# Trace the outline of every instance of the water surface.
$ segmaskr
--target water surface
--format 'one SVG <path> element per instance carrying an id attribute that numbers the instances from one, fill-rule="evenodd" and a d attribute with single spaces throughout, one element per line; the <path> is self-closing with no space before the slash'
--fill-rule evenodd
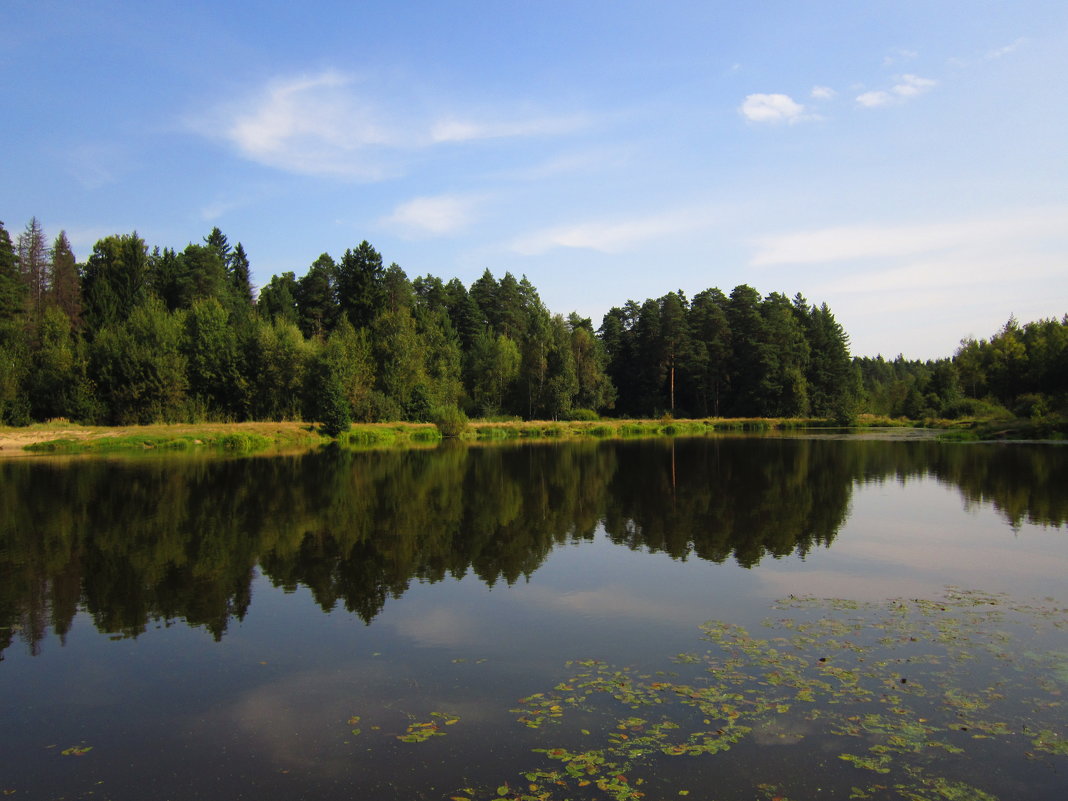
<path id="1" fill-rule="evenodd" d="M 1068 751 L 1059 694 L 1067 688 L 1068 450 L 1052 447 L 753 437 L 365 451 L 329 450 L 287 457 L 0 461 L 0 791 L 27 798 L 639 798 L 880 798 L 1062 798 L 1068 790 Z M 848 599 L 857 603 L 792 601 L 791 596 Z M 717 620 L 740 629 L 700 628 Z"/>

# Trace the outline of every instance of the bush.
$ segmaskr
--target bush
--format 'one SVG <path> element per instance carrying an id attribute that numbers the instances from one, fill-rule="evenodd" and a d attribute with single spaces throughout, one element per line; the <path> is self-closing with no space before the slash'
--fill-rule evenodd
<path id="1" fill-rule="evenodd" d="M 1049 414 L 1050 408 L 1048 400 L 1046 396 L 1038 393 L 1027 393 L 1019 396 L 1016 403 L 1013 408 L 1014 414 L 1022 418 L 1041 419 Z"/>
<path id="2" fill-rule="evenodd" d="M 351 425 L 351 415 L 350 408 L 340 384 L 332 375 L 322 386 L 319 402 L 323 434 L 332 438 L 336 438 L 341 434 L 348 431 Z"/>
<path id="3" fill-rule="evenodd" d="M 948 419 L 973 418 L 986 418 L 1009 417 L 1010 413 L 1002 405 L 985 400 L 980 400 L 972 398 L 965 398 L 946 406 L 942 411 L 942 416 Z"/>
<path id="4" fill-rule="evenodd" d="M 564 416 L 564 419 L 572 421 L 580 421 L 595 422 L 600 420 L 599 416 L 594 410 L 579 408 L 570 410 L 568 414 Z"/>
<path id="5" fill-rule="evenodd" d="M 435 408 L 431 414 L 431 420 L 435 425 L 443 438 L 457 438 L 468 429 L 468 419 L 466 414 L 455 406 Z"/>

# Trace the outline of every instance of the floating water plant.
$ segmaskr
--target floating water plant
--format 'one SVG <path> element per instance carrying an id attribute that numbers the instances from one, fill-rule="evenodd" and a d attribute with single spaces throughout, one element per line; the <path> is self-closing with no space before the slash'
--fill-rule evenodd
<path id="1" fill-rule="evenodd" d="M 1024 770 L 1030 760 L 1055 760 L 1054 770 L 1068 769 L 1068 730 L 1062 705 L 1065 627 L 1068 611 L 1052 605 L 1016 604 L 1005 597 L 950 588 L 942 599 L 900 599 L 881 604 L 793 597 L 775 604 L 776 617 L 765 622 L 770 635 L 758 638 L 739 626 L 713 621 L 700 628 L 710 647 L 705 653 L 686 653 L 670 658 L 679 673 L 648 673 L 591 660 L 567 663 L 570 675 L 553 688 L 524 697 L 513 711 L 518 723 L 543 735 L 546 745 L 532 749 L 547 763 L 495 788 L 467 788 L 452 797 L 458 801 L 495 798 L 516 801 L 607 798 L 622 801 L 683 796 L 697 789 L 691 779 L 705 770 L 701 762 L 738 746 L 808 743 L 818 760 L 823 789 L 834 797 L 918 801 L 990 801 L 997 798 L 985 784 L 995 784 L 1002 770 Z M 808 797 L 807 776 L 797 775 L 791 783 L 754 776 L 747 796 L 779 801 Z M 677 760 L 695 760 L 690 769 L 679 771 Z M 672 786 L 682 774 L 688 776 L 685 787 Z"/>

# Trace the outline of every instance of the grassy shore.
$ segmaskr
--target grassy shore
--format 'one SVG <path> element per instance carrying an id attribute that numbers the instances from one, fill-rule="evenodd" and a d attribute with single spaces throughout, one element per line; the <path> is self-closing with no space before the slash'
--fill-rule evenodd
<path id="1" fill-rule="evenodd" d="M 0 427 L 0 454 L 98 454 L 144 452 L 220 451 L 241 452 L 301 450 L 333 442 L 314 422 L 279 422 L 164 424 L 137 426 L 83 426 L 60 420 L 21 428 Z M 835 427 L 830 421 L 811 418 L 726 418 L 662 419 L 604 419 L 592 421 L 501 421 L 472 420 L 459 438 L 468 441 L 689 436 L 734 432 L 750 433 Z M 1063 423 L 1042 425 L 1029 421 L 913 421 L 863 415 L 856 421 L 859 428 L 918 427 L 943 429 L 944 439 L 961 441 L 985 439 L 1064 439 L 1068 430 Z M 336 439 L 340 445 L 348 447 L 379 447 L 431 445 L 443 439 L 439 429 L 431 423 L 391 423 L 355 424 Z"/>
<path id="2" fill-rule="evenodd" d="M 329 443 L 334 440 L 321 433 L 319 425 L 303 422 L 212 423 L 105 427 L 101 426 L 82 426 L 61 420 L 19 428 L 0 428 L 0 453 L 101 454 L 123 452 L 213 450 L 240 452 L 301 449 Z M 758 418 L 711 418 L 696 420 L 669 419 L 574 421 L 471 421 L 460 438 L 466 440 L 609 438 L 697 435 L 719 432 L 755 432 L 827 426 L 827 421 L 811 419 Z M 337 438 L 338 443 L 348 447 L 429 444 L 440 440 L 443 436 L 432 423 L 393 423 L 357 424 Z"/>

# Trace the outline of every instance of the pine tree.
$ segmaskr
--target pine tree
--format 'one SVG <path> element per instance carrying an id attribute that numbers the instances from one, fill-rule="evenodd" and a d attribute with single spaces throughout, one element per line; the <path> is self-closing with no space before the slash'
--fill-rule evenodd
<path id="1" fill-rule="evenodd" d="M 75 258 L 65 231 L 61 231 L 54 242 L 52 250 L 52 279 L 50 295 L 51 302 L 65 313 L 76 331 L 80 324 L 82 311 L 81 283 Z"/>
<path id="2" fill-rule="evenodd" d="M 251 308 L 254 302 L 249 260 L 241 242 L 237 242 L 227 264 L 227 273 L 233 294 L 239 306 L 245 308 Z"/>
<path id="3" fill-rule="evenodd" d="M 323 253 L 313 263 L 306 274 L 297 282 L 295 295 L 299 324 L 306 337 L 324 337 L 335 327 L 338 316 L 336 293 L 337 267 L 334 261 L 327 253 Z"/>
<path id="4" fill-rule="evenodd" d="M 342 312 L 346 314 L 353 326 L 358 329 L 368 327 L 382 309 L 384 290 L 383 286 L 384 270 L 381 256 L 365 239 L 355 250 L 347 249 L 337 267 L 337 292 L 338 304 Z"/>
<path id="5" fill-rule="evenodd" d="M 27 288 L 27 310 L 33 322 L 39 321 L 43 313 L 45 299 L 50 283 L 51 266 L 49 262 L 49 255 L 42 227 L 37 218 L 33 217 L 27 225 L 25 231 L 19 235 L 17 247 L 19 269 L 24 283 Z"/>
<path id="6" fill-rule="evenodd" d="M 0 324 L 22 315 L 25 309 L 26 299 L 26 288 L 19 272 L 17 255 L 8 232 L 0 221 Z"/>

